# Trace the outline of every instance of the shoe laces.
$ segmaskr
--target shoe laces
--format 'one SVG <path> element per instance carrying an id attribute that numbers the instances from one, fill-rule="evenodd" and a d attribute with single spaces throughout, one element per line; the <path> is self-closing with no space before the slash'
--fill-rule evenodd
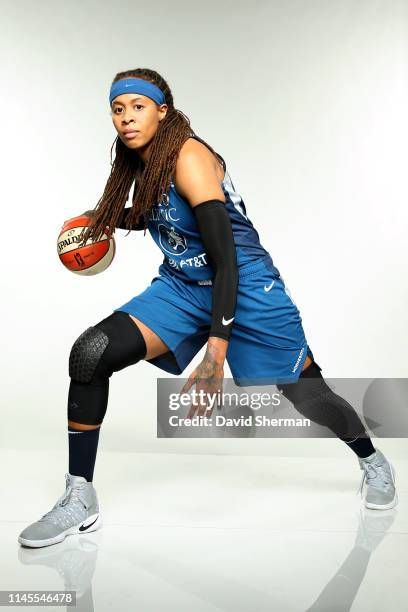
<path id="1" fill-rule="evenodd" d="M 50 522 L 56 524 L 56 525 L 68 519 L 74 519 L 81 520 L 80 513 L 86 507 L 80 495 L 83 489 L 83 485 L 79 485 L 74 488 L 70 483 L 70 479 L 68 474 L 66 474 L 66 489 L 54 505 L 52 509 L 43 515 L 38 522 Z"/>
<path id="2" fill-rule="evenodd" d="M 360 463 L 363 472 L 360 484 L 356 494 L 362 495 L 365 480 L 368 484 L 366 485 L 381 491 L 387 490 L 392 482 L 392 476 L 386 462 L 380 465 L 372 464 L 375 462 L 365 462 L 363 459 Z"/>

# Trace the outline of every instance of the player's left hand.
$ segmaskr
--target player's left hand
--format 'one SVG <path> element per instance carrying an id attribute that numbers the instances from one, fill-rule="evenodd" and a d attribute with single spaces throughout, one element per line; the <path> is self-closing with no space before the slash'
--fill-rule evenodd
<path id="1" fill-rule="evenodd" d="M 197 410 L 197 416 L 202 416 L 211 417 L 213 410 L 218 404 L 218 398 L 222 397 L 223 388 L 224 368 L 222 364 L 215 362 L 211 355 L 206 354 L 201 362 L 190 375 L 187 381 L 180 392 L 183 393 L 188 392 L 192 385 L 196 384 L 196 393 L 199 394 L 201 390 L 204 397 L 202 402 L 199 395 L 197 398 L 197 403 L 192 403 L 186 418 L 192 418 Z M 220 396 L 218 394 L 220 391 Z"/>

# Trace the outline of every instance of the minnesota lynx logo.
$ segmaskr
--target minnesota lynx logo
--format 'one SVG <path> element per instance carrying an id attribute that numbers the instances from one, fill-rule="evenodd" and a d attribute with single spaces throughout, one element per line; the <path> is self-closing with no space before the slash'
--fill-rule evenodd
<path id="1" fill-rule="evenodd" d="M 184 236 L 178 233 L 173 227 L 169 228 L 163 224 L 158 225 L 159 238 L 160 244 L 164 251 L 172 255 L 182 255 L 187 249 L 187 242 Z"/>

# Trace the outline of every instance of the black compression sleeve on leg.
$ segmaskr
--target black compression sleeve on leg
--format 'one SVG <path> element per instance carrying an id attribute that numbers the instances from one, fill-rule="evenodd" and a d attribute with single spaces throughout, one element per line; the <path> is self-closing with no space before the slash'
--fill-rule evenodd
<path id="1" fill-rule="evenodd" d="M 91 333 L 81 334 L 72 348 L 70 358 L 70 383 L 68 397 L 68 419 L 82 424 L 97 425 L 101 424 L 106 412 L 109 394 L 109 379 L 113 373 L 135 364 L 145 357 L 147 348 L 143 335 L 138 327 L 126 312 L 120 311 L 115 311 L 90 329 L 102 333 L 101 338 L 106 337 L 107 341 L 102 346 L 100 351 L 96 350 L 100 341 L 98 335 Z"/>
<path id="2" fill-rule="evenodd" d="M 208 258 L 208 262 L 214 268 L 212 311 L 212 321 L 209 335 L 223 338 L 229 341 L 236 307 L 238 284 L 238 273 L 236 251 L 230 219 L 224 203 L 220 200 L 215 199 L 203 202 L 193 208 L 197 223 Z"/>
<path id="3" fill-rule="evenodd" d="M 294 406 L 300 413 L 312 421 L 329 429 L 338 437 L 346 442 L 359 437 L 366 437 L 365 427 L 354 408 L 342 397 L 333 392 L 322 376 L 320 366 L 313 361 L 300 375 L 298 381 L 293 383 L 283 384 L 278 383 L 278 389 Z"/>

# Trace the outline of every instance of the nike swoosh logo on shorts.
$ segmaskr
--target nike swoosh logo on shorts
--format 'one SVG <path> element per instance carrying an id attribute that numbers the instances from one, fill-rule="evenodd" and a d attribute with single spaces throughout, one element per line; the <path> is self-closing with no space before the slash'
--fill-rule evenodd
<path id="1" fill-rule="evenodd" d="M 81 525 L 79 528 L 79 531 L 84 531 L 93 525 L 98 519 L 98 516 L 93 522 L 88 525 L 84 526 L 85 525 Z"/>
<path id="2" fill-rule="evenodd" d="M 264 288 L 265 292 L 269 292 L 273 286 L 275 281 L 271 281 L 273 282 L 269 285 L 271 286 L 266 286 L 265 284 Z"/>
<path id="3" fill-rule="evenodd" d="M 222 322 L 224 326 L 225 326 L 229 324 L 233 321 L 234 317 L 230 318 L 232 319 L 226 320 L 225 319 L 223 315 Z"/>

